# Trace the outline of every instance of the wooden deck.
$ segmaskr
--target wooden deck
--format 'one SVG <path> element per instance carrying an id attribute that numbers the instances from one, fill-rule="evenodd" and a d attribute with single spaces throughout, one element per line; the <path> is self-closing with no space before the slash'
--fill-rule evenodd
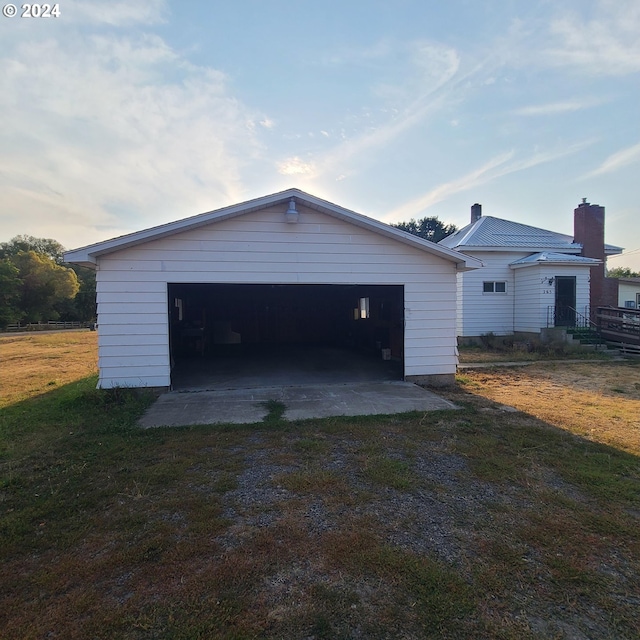
<path id="1" fill-rule="evenodd" d="M 602 336 L 605 340 L 623 344 L 640 346 L 640 311 L 632 309 L 609 307 L 598 307 L 596 314 L 596 322 Z"/>

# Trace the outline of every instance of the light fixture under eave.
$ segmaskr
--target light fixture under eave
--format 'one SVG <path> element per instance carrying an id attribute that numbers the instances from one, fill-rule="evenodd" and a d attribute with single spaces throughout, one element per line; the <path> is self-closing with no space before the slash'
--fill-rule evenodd
<path id="1" fill-rule="evenodd" d="M 299 214 L 296 208 L 296 204 L 294 198 L 291 198 L 290 203 L 289 201 L 289 206 L 285 214 L 285 218 L 287 223 L 293 224 L 298 222 Z"/>

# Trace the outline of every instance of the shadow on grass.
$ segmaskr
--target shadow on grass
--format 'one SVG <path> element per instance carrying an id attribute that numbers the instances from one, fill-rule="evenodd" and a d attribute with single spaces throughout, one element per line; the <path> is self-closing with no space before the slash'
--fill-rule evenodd
<path id="1" fill-rule="evenodd" d="M 640 557 L 637 504 L 640 500 L 639 457 L 582 439 L 525 414 L 496 411 L 495 404 L 460 389 L 450 395 L 463 410 L 254 424 L 141 429 L 134 425 L 154 397 L 131 390 L 95 391 L 95 376 L 0 410 L 2 522 L 1 529 L 0 626 L 9 637 L 182 638 L 340 638 L 363 637 L 485 638 L 638 637 L 635 593 L 639 593 Z"/>

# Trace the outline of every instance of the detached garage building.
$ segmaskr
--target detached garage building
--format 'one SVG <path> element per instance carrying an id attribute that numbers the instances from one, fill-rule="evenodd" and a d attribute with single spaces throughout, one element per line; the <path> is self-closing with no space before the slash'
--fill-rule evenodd
<path id="1" fill-rule="evenodd" d="M 419 238 L 295 189 L 289 190 L 67 252 L 64 260 L 97 269 L 100 387 L 173 387 L 176 371 L 192 364 L 200 369 L 229 353 L 246 354 L 266 346 L 278 349 L 323 345 L 360 353 L 367 352 L 399 363 L 400 378 L 435 385 L 451 382 L 456 371 L 456 273 L 482 266 L 479 260 Z"/>

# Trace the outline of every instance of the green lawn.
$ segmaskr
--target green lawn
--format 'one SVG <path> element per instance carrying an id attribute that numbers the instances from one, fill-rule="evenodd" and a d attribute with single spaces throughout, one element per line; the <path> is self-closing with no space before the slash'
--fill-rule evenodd
<path id="1" fill-rule="evenodd" d="M 0 506 L 1 510 L 0 639 L 19 638 L 190 638 L 479 638 L 628 639 L 640 637 L 640 463 L 637 455 L 577 437 L 525 413 L 504 411 L 489 400 L 460 387 L 447 395 L 463 407 L 462 411 L 283 423 L 274 405 L 269 421 L 256 425 L 140 430 L 134 423 L 152 398 L 127 391 L 96 391 L 93 375 L 0 410 Z"/>

